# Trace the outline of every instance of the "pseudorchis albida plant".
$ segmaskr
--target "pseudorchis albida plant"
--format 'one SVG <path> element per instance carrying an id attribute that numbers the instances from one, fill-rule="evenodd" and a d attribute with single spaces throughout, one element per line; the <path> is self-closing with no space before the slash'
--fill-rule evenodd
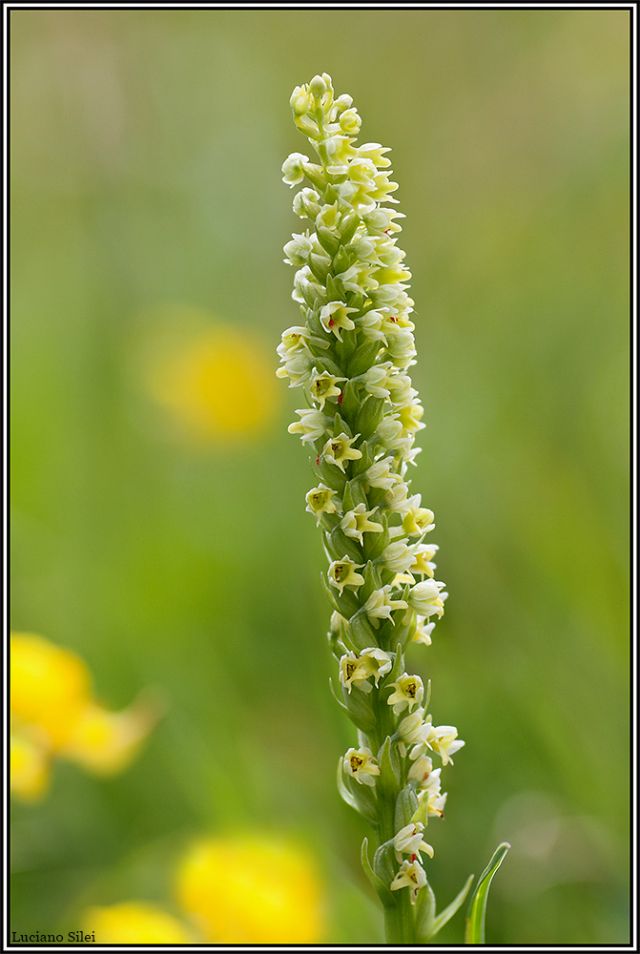
<path id="1" fill-rule="evenodd" d="M 325 73 L 294 89 L 290 102 L 296 127 L 306 136 L 315 156 L 294 152 L 283 162 L 283 182 L 297 189 L 292 208 L 304 225 L 284 247 L 286 262 L 295 268 L 292 297 L 300 309 L 300 322 L 285 330 L 278 351 L 281 363 L 277 374 L 304 395 L 304 405 L 289 428 L 311 452 L 316 482 L 306 495 L 306 507 L 320 527 L 329 564 L 324 583 L 333 608 L 328 636 L 338 673 L 333 695 L 356 729 L 354 744 L 338 760 L 338 788 L 343 799 L 370 823 L 375 841 L 371 851 L 366 837 L 362 846 L 362 865 L 382 904 L 388 942 L 408 944 L 430 940 L 465 902 L 473 877 L 449 906 L 438 913 L 427 870 L 434 853 L 426 837 L 428 823 L 443 816 L 446 799 L 442 776 L 464 744 L 454 725 L 436 723 L 430 709 L 430 684 L 406 668 L 405 649 L 413 643 L 428 647 L 447 598 L 445 584 L 435 578 L 437 546 L 430 540 L 435 516 L 410 485 L 409 468 L 416 463 L 415 435 L 423 426 L 423 408 L 409 373 L 416 356 L 412 300 L 408 292 L 411 275 L 397 242 L 403 216 L 397 209 L 387 148 L 372 142 L 356 145 L 362 122 L 349 94 L 335 97 L 331 77 Z M 501 845 L 478 881 L 467 912 L 466 943 L 483 943 L 487 888 L 509 845 Z"/>

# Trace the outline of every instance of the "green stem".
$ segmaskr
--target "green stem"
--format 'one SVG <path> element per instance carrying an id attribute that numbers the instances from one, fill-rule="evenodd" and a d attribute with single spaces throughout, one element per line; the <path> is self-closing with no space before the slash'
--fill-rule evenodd
<path id="1" fill-rule="evenodd" d="M 414 914 L 407 888 L 395 893 L 393 904 L 385 907 L 385 934 L 388 943 L 403 944 L 412 944 L 416 942 Z M 379 792 L 379 808 L 380 820 L 379 831 L 381 843 L 392 839 L 395 834 L 395 808 L 398 790 L 383 794 Z M 393 732 L 391 710 L 377 695 L 375 704 L 380 747 L 386 736 Z"/>
<path id="2" fill-rule="evenodd" d="M 406 943 L 404 933 L 404 924 L 403 913 L 399 904 L 385 908 L 385 934 L 387 943 L 392 944 L 402 944 Z"/>

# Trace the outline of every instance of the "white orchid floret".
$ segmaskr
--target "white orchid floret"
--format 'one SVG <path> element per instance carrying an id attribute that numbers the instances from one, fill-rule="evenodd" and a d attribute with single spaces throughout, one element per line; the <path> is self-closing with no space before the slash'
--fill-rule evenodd
<path id="1" fill-rule="evenodd" d="M 409 499 L 409 505 L 403 517 L 403 530 L 409 535 L 421 535 L 430 531 L 435 528 L 434 515 L 430 509 L 422 507 L 420 495 L 415 495 Z"/>
<path id="2" fill-rule="evenodd" d="M 354 152 L 351 146 L 351 137 L 344 132 L 341 128 L 341 124 L 336 124 L 332 130 L 333 134 L 320 141 L 320 145 L 324 148 L 330 166 L 337 164 L 346 165 Z"/>
<path id="3" fill-rule="evenodd" d="M 276 374 L 278 378 L 289 379 L 289 388 L 294 388 L 302 386 L 310 379 L 313 365 L 313 357 L 306 351 L 297 351 L 282 359 L 282 366 L 277 369 Z"/>
<path id="4" fill-rule="evenodd" d="M 339 663 L 339 679 L 342 686 L 347 689 L 349 693 L 354 685 L 366 692 L 371 691 L 371 684 L 368 682 L 372 674 L 372 664 L 370 659 L 357 656 L 351 651 L 341 657 Z"/>
<path id="5" fill-rule="evenodd" d="M 320 411 L 312 408 L 298 409 L 295 413 L 300 416 L 300 420 L 289 425 L 288 432 L 292 434 L 300 434 L 302 443 L 314 442 L 324 436 L 329 422 L 328 418 Z"/>
<path id="6" fill-rule="evenodd" d="M 387 267 L 394 267 L 400 264 L 405 258 L 405 253 L 397 246 L 397 239 L 392 237 L 386 233 L 376 234 L 369 233 L 370 238 L 374 245 L 376 254 L 376 260 L 381 270 Z M 380 277 L 380 284 L 386 283 L 384 278 Z"/>
<path id="7" fill-rule="evenodd" d="M 286 243 L 283 250 L 285 254 L 285 262 L 295 267 L 301 267 L 306 265 L 313 250 L 313 243 L 306 233 L 294 234 L 292 239 Z"/>
<path id="8" fill-rule="evenodd" d="M 431 635 L 435 627 L 435 622 L 427 623 L 426 625 L 425 618 L 421 616 L 417 616 L 416 627 L 412 640 L 413 642 L 427 646 L 432 645 L 432 640 Z"/>
<path id="9" fill-rule="evenodd" d="M 430 817 L 443 818 L 447 799 L 447 792 L 435 795 L 427 790 L 425 790 L 417 793 L 418 805 L 413 817 L 415 821 L 425 819 L 425 825 Z"/>
<path id="10" fill-rule="evenodd" d="M 401 324 L 399 320 L 395 322 L 390 318 L 382 324 L 386 335 L 388 343 L 387 349 L 392 356 L 411 358 L 415 357 L 415 341 L 413 333 L 413 323 L 409 326 Z M 380 299 L 386 296 L 385 289 L 390 286 L 380 286 L 376 291 L 376 298 Z M 390 309 L 396 314 L 402 310 L 397 301 L 392 304 Z M 397 291 L 392 297 L 401 298 L 401 293 Z M 382 310 L 381 303 L 376 302 L 377 309 Z M 397 290 L 399 286 L 394 286 Z"/>
<path id="11" fill-rule="evenodd" d="M 348 380 L 343 377 L 336 377 L 326 371 L 320 373 L 314 368 L 309 386 L 309 390 L 312 398 L 319 406 L 323 410 L 326 400 L 339 397 L 341 393 L 338 383 Z"/>
<path id="12" fill-rule="evenodd" d="M 409 506 L 408 489 L 406 483 L 400 480 L 390 487 L 385 495 L 386 503 L 389 509 L 400 514 L 404 513 Z"/>
<path id="13" fill-rule="evenodd" d="M 438 550 L 438 546 L 434 544 L 418 544 L 415 548 L 415 559 L 409 571 L 433 578 L 436 566 L 432 559 Z"/>
<path id="14" fill-rule="evenodd" d="M 391 891 L 399 890 L 405 887 L 409 888 L 410 892 L 411 903 L 414 904 L 421 888 L 425 886 L 427 882 L 426 874 L 423 868 L 417 860 L 412 861 L 404 860 L 399 870 L 390 884 Z"/>
<path id="15" fill-rule="evenodd" d="M 382 524 L 370 520 L 371 515 L 375 513 L 376 508 L 367 510 L 364 503 L 360 503 L 353 509 L 346 512 L 340 524 L 340 526 L 346 536 L 356 540 L 362 545 L 363 541 L 363 534 L 367 532 L 374 532 L 378 533 L 384 531 Z"/>
<path id="16" fill-rule="evenodd" d="M 300 116 L 310 111 L 313 107 L 313 97 L 310 91 L 308 84 L 295 87 L 290 98 L 290 104 L 295 116 Z"/>
<path id="17" fill-rule="evenodd" d="M 316 228 L 322 227 L 330 231 L 337 229 L 341 216 L 341 212 L 337 203 L 323 205 L 320 210 L 316 218 Z"/>
<path id="18" fill-rule="evenodd" d="M 390 333 L 403 334 L 412 334 L 415 330 L 415 325 L 410 316 L 413 311 L 414 302 L 407 294 L 406 299 L 401 307 L 385 307 L 380 309 L 385 316 L 385 325 Z"/>
<path id="19" fill-rule="evenodd" d="M 464 746 L 465 742 L 458 738 L 458 729 L 454 726 L 430 726 L 430 730 L 427 736 L 426 743 L 429 748 L 440 756 L 443 766 L 453 762 L 452 756 Z"/>
<path id="20" fill-rule="evenodd" d="M 336 437 L 333 437 L 328 440 L 322 449 L 321 453 L 324 460 L 336 466 L 344 473 L 344 465 L 350 461 L 362 458 L 362 452 L 351 445 L 359 438 L 359 434 L 352 438 L 343 432 Z"/>
<path id="21" fill-rule="evenodd" d="M 332 90 L 332 84 L 329 74 L 323 73 L 322 75 L 316 74 L 309 83 L 309 90 L 316 100 L 321 103 L 321 102 L 327 93 Z"/>
<path id="22" fill-rule="evenodd" d="M 340 203 L 339 188 L 339 183 L 346 181 L 346 178 L 348 170 L 348 163 L 346 159 L 344 162 L 334 161 L 334 163 L 326 167 L 326 172 L 334 181 L 334 188 L 337 193 L 338 191 L 338 205 L 343 212 L 342 204 Z"/>
<path id="23" fill-rule="evenodd" d="M 382 318 L 379 312 L 372 310 L 355 319 L 356 326 L 366 340 L 371 341 L 379 341 L 386 345 L 386 338 L 381 328 L 382 322 Z"/>
<path id="24" fill-rule="evenodd" d="M 393 663 L 391 656 L 386 652 L 377 647 L 372 647 L 363 650 L 360 655 L 361 658 L 367 658 L 371 667 L 374 682 L 377 688 L 380 679 L 384 677 L 391 670 Z"/>
<path id="25" fill-rule="evenodd" d="M 422 429 L 426 426 L 422 421 L 424 413 L 424 409 L 421 403 L 415 399 L 398 409 L 398 419 L 406 432 L 414 433 Z"/>
<path id="26" fill-rule="evenodd" d="M 340 162 L 336 159 L 333 164 L 327 166 L 326 171 L 332 178 L 337 179 L 344 180 L 348 171 L 347 161 Z"/>
<path id="27" fill-rule="evenodd" d="M 342 94 L 335 99 L 332 110 L 330 114 L 332 121 L 344 111 L 352 106 L 353 102 L 353 98 L 348 94 Z"/>
<path id="28" fill-rule="evenodd" d="M 389 178 L 389 172 L 378 172 L 374 178 L 375 190 L 372 197 L 378 201 L 396 202 L 390 195 L 399 188 L 399 184 Z"/>
<path id="29" fill-rule="evenodd" d="M 375 786 L 375 777 L 380 775 L 380 770 L 377 762 L 368 748 L 350 748 L 345 754 L 343 760 L 344 772 L 357 782 L 369 786 Z"/>
<path id="30" fill-rule="evenodd" d="M 296 353 L 305 350 L 308 346 L 308 341 L 311 336 L 309 329 L 305 326 L 291 326 L 282 333 L 281 339 L 281 343 L 276 349 L 281 358 L 287 358 Z"/>
<path id="31" fill-rule="evenodd" d="M 431 758 L 425 754 L 421 754 L 412 762 L 407 776 L 410 781 L 415 781 L 421 789 L 425 786 L 433 771 L 433 764 Z"/>
<path id="32" fill-rule="evenodd" d="M 389 243 L 385 248 L 383 253 L 390 259 L 400 259 L 394 265 L 387 265 L 383 264 L 375 273 L 375 277 L 380 287 L 387 287 L 391 285 L 399 285 L 407 281 L 411 278 L 411 272 L 402 262 L 402 254 Z M 398 255 L 394 254 L 397 250 Z"/>
<path id="33" fill-rule="evenodd" d="M 334 189 L 338 194 L 338 198 L 341 205 L 351 209 L 361 216 L 376 209 L 376 200 L 369 195 L 370 189 L 364 184 L 348 180 L 334 184 Z"/>
<path id="34" fill-rule="evenodd" d="M 282 166 L 283 182 L 292 187 L 300 182 L 304 179 L 305 171 L 305 167 L 310 161 L 308 156 L 297 152 L 294 152 L 287 157 Z"/>
<path id="35" fill-rule="evenodd" d="M 423 708 L 419 708 L 414 712 L 404 717 L 400 722 L 398 726 L 398 734 L 402 742 L 405 746 L 409 746 L 417 747 L 426 745 L 432 728 L 431 721 L 425 721 Z M 421 753 L 416 750 L 415 758 Z"/>
<path id="36" fill-rule="evenodd" d="M 447 793 L 441 791 L 440 767 L 428 773 L 423 781 L 418 781 L 418 789 L 416 795 L 418 804 L 411 821 L 417 823 L 419 822 L 426 826 L 432 817 L 443 818 L 447 799 Z M 423 756 L 417 761 L 420 762 L 422 758 L 427 759 Z M 411 779 L 411 770 L 409 775 Z"/>
<path id="37" fill-rule="evenodd" d="M 394 714 L 399 715 L 406 707 L 410 712 L 415 706 L 420 704 L 424 695 L 424 686 L 421 677 L 417 675 L 410 675 L 405 672 L 394 681 L 391 685 L 394 691 L 387 701 L 388 705 L 393 706 Z"/>
<path id="38" fill-rule="evenodd" d="M 406 339 L 413 343 L 414 339 L 415 323 L 408 317 L 413 310 L 413 301 L 406 293 L 403 286 L 381 286 L 381 297 L 390 297 L 394 300 L 380 305 L 380 310 L 385 313 L 385 330 L 391 338 Z"/>
<path id="39" fill-rule="evenodd" d="M 291 296 L 293 300 L 302 305 L 307 304 L 309 300 L 318 303 L 323 301 L 326 296 L 326 292 L 323 286 L 319 285 L 309 267 L 306 265 L 296 271 L 293 284 L 294 288 Z"/>
<path id="40" fill-rule="evenodd" d="M 306 494 L 305 499 L 307 504 L 306 511 L 316 516 L 317 522 L 320 523 L 320 518 L 323 513 L 330 514 L 339 513 L 339 497 L 336 501 L 337 496 L 336 492 L 322 483 L 314 487 Z"/>
<path id="41" fill-rule="evenodd" d="M 396 189 L 398 184 L 392 183 L 387 179 L 383 178 L 384 174 L 378 173 L 374 179 L 373 188 L 370 192 L 371 199 L 376 203 L 383 202 L 393 204 L 398 204 L 396 199 L 390 193 L 396 190 L 392 187 L 395 186 Z M 384 191 L 386 185 L 393 186 L 385 191 Z"/>
<path id="42" fill-rule="evenodd" d="M 375 206 L 372 210 L 363 216 L 363 220 L 368 231 L 372 234 L 381 234 L 402 231 L 401 227 L 396 220 L 405 217 L 403 213 L 393 209 Z"/>
<path id="43" fill-rule="evenodd" d="M 366 296 L 370 291 L 376 287 L 376 281 L 372 277 L 373 267 L 364 262 L 358 262 L 349 267 L 347 270 L 337 275 L 336 278 L 346 290 L 356 294 Z"/>
<path id="44" fill-rule="evenodd" d="M 374 239 L 381 268 L 392 269 L 397 268 L 406 259 L 406 253 L 397 244 L 397 240 L 388 236 L 384 235 L 375 236 Z M 403 275 L 391 278 L 380 278 L 380 282 L 384 283 L 392 280 L 401 281 L 409 274 L 403 265 Z"/>
<path id="45" fill-rule="evenodd" d="M 294 121 L 298 129 L 305 134 L 310 141 L 315 144 L 320 135 L 320 129 L 317 121 L 317 117 L 313 115 L 313 100 L 311 100 L 311 105 L 307 108 L 305 108 L 301 97 L 298 107 L 299 111 L 293 110 L 294 116 Z M 318 167 L 320 171 L 322 167 Z"/>
<path id="46" fill-rule="evenodd" d="M 388 355 L 396 366 L 401 369 L 405 369 L 413 364 L 416 353 L 415 343 L 412 335 L 408 333 L 390 335 L 387 329 L 385 329 L 385 334 L 387 342 L 386 350 Z"/>
<path id="47" fill-rule="evenodd" d="M 401 438 L 397 438 L 394 443 L 399 460 L 405 465 L 409 462 L 413 462 L 416 455 L 421 452 L 421 448 L 414 447 L 414 440 L 412 435 L 406 435 Z M 406 466 L 401 466 L 400 471 L 403 477 L 406 471 Z"/>
<path id="48" fill-rule="evenodd" d="M 402 854 L 408 854 L 416 858 L 423 852 L 431 858 L 434 856 L 434 848 L 423 840 L 424 823 L 418 821 L 414 822 L 412 821 L 397 832 L 393 840 L 397 861 L 401 862 L 402 858 Z"/>
<path id="49" fill-rule="evenodd" d="M 378 278 L 381 285 L 402 284 L 403 289 L 409 287 L 408 282 L 411 278 L 412 274 L 406 261 L 406 253 L 397 244 L 397 239 L 384 235 L 375 237 L 381 266 Z"/>
<path id="50" fill-rule="evenodd" d="M 428 619 L 432 616 L 442 617 L 444 613 L 444 601 L 447 595 L 443 590 L 445 584 L 431 579 L 427 579 L 419 582 L 409 591 L 408 601 L 411 608 L 415 609 L 418 614 Z"/>
<path id="51" fill-rule="evenodd" d="M 349 634 L 349 624 L 347 619 L 335 610 L 331 613 L 328 637 L 334 646 L 338 641 L 344 643 Z"/>
<path id="52" fill-rule="evenodd" d="M 414 560 L 414 546 L 410 545 L 404 540 L 400 540 L 389 544 L 382 553 L 381 561 L 387 569 L 394 573 L 401 574 L 408 571 Z"/>
<path id="53" fill-rule="evenodd" d="M 404 478 L 409 465 L 415 466 L 416 462 L 415 458 L 423 451 L 420 447 L 413 447 L 408 451 L 403 453 L 402 458 L 401 473 Z"/>
<path id="54" fill-rule="evenodd" d="M 361 119 L 356 109 L 351 107 L 342 112 L 339 119 L 340 127 L 349 137 L 355 137 L 359 133 L 361 126 Z"/>
<path id="55" fill-rule="evenodd" d="M 391 489 L 400 479 L 399 475 L 393 470 L 393 466 L 394 462 L 393 457 L 388 456 L 371 464 L 365 473 L 364 480 L 369 488 L 377 488 L 387 490 Z"/>
<path id="56" fill-rule="evenodd" d="M 356 294 L 366 296 L 370 290 L 376 287 L 376 282 L 371 277 L 374 268 L 363 262 L 357 262 L 352 265 L 346 270 L 335 277 L 341 284 L 346 291 L 350 291 Z"/>
<path id="57" fill-rule="evenodd" d="M 359 157 L 369 159 L 377 168 L 389 167 L 391 164 L 391 160 L 387 158 L 385 154 L 391 151 L 390 147 L 385 147 L 378 143 L 364 143 L 357 148 L 357 153 Z"/>
<path id="58" fill-rule="evenodd" d="M 427 777 L 422 779 L 420 783 L 420 787 L 422 791 L 429 793 L 432 797 L 441 796 L 441 778 L 442 768 L 440 767 L 436 769 L 432 769 L 428 774 Z"/>
<path id="59" fill-rule="evenodd" d="M 349 314 L 358 312 L 356 308 L 346 306 L 343 302 L 337 301 L 332 301 L 323 306 L 320 312 L 320 320 L 322 325 L 327 332 L 335 334 L 338 340 L 342 341 L 342 331 L 352 331 L 355 327 L 355 323 L 349 316 Z"/>
<path id="60" fill-rule="evenodd" d="M 392 612 L 407 608 L 407 603 L 403 600 L 392 598 L 392 588 L 389 584 L 379 589 L 373 591 L 364 605 L 364 611 L 371 620 L 389 619 L 393 622 Z"/>
<path id="61" fill-rule="evenodd" d="M 389 378 L 389 384 L 390 398 L 393 404 L 401 406 L 412 403 L 417 395 L 417 390 L 413 388 L 411 378 L 404 371 L 396 370 L 394 374 Z"/>
<path id="62" fill-rule="evenodd" d="M 353 685 L 366 693 L 370 692 L 372 688 L 370 681 L 371 677 L 377 687 L 381 678 L 389 672 L 392 667 L 392 660 L 388 653 L 376 647 L 364 649 L 360 655 L 349 652 L 341 657 L 339 665 L 339 676 L 341 684 L 350 692 Z"/>
<path id="63" fill-rule="evenodd" d="M 364 583 L 364 577 L 356 571 L 362 568 L 364 564 L 357 564 L 346 555 L 340 560 L 333 560 L 329 566 L 328 573 L 329 584 L 337 588 L 341 596 L 345 587 L 356 589 Z"/>
<path id="64" fill-rule="evenodd" d="M 350 248 L 356 259 L 362 262 L 373 263 L 377 263 L 378 259 L 376 249 L 375 241 L 373 237 L 368 235 L 364 230 L 358 230 L 354 236 L 350 244 Z"/>
<path id="65" fill-rule="evenodd" d="M 349 166 L 349 179 L 353 182 L 365 187 L 369 191 L 374 191 L 376 187 L 375 179 L 377 172 L 375 164 L 369 158 L 354 158 Z"/>
<path id="66" fill-rule="evenodd" d="M 396 574 L 392 581 L 391 586 L 395 588 L 400 587 L 404 587 L 406 584 L 411 586 L 415 585 L 416 581 L 415 577 L 411 573 L 407 571 L 408 572 Z"/>
<path id="67" fill-rule="evenodd" d="M 365 372 L 358 379 L 368 393 L 372 394 L 375 398 L 387 399 L 390 394 L 388 384 L 390 373 L 392 366 L 389 362 L 376 365 L 373 365 Z"/>
<path id="68" fill-rule="evenodd" d="M 420 790 L 418 794 L 419 803 L 424 804 L 428 817 L 442 817 L 447 797 L 447 793 L 441 791 L 441 767 L 431 771 L 426 778 L 420 782 Z"/>
<path id="69" fill-rule="evenodd" d="M 345 158 L 345 161 L 340 162 L 336 160 L 331 164 L 326 166 L 326 172 L 334 181 L 337 180 L 345 181 L 348 171 L 348 158 Z"/>
<path id="70" fill-rule="evenodd" d="M 377 429 L 376 436 L 379 442 L 384 445 L 387 450 L 397 450 L 405 446 L 407 441 L 401 423 L 391 414 L 384 416 Z"/>
<path id="71" fill-rule="evenodd" d="M 403 289 L 407 287 L 405 283 L 411 278 L 411 273 L 402 263 L 388 266 L 383 265 L 375 271 L 374 276 L 378 284 L 379 289 L 386 289 L 384 296 L 393 296 L 387 300 L 396 302 L 401 294 L 397 289 Z M 385 250 L 390 251 L 391 247 Z M 388 290 L 393 288 L 393 292 Z"/>
<path id="72" fill-rule="evenodd" d="M 300 218 L 315 219 L 320 210 L 320 197 L 317 191 L 309 187 L 301 189 L 294 197 L 293 202 L 293 212 Z"/>

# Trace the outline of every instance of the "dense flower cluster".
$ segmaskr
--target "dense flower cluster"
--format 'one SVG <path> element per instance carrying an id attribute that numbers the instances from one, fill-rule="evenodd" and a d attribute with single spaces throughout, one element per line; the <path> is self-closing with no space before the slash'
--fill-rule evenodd
<path id="1" fill-rule="evenodd" d="M 328 637 L 338 665 L 338 700 L 358 728 L 358 743 L 340 759 L 339 786 L 343 797 L 375 825 L 379 837 L 371 875 L 386 905 L 395 903 L 388 894 L 406 887 L 413 904 L 427 882 L 423 856 L 433 854 L 422 833 L 430 818 L 443 815 L 446 794 L 441 791 L 440 768 L 433 768 L 433 754 L 446 766 L 463 744 L 454 726 L 436 725 L 429 713 L 429 692 L 420 676 L 405 671 L 404 651 L 409 643 L 430 644 L 435 621 L 444 614 L 445 585 L 434 578 L 436 546 L 427 540 L 434 527 L 434 515 L 411 490 L 407 472 L 419 452 L 414 439 L 422 424 L 423 410 L 409 373 L 416 354 L 405 253 L 396 245 L 402 216 L 397 209 L 387 149 L 376 143 L 355 144 L 362 123 L 349 95 L 335 97 L 330 76 L 325 74 L 294 90 L 291 100 L 295 124 L 310 142 L 316 157 L 294 152 L 283 164 L 283 179 L 290 187 L 301 185 L 292 206 L 305 225 L 285 246 L 285 260 L 296 269 L 292 297 L 300 307 L 301 321 L 284 332 L 278 350 L 281 364 L 277 374 L 303 393 L 307 403 L 288 430 L 312 450 L 317 483 L 306 495 L 307 508 L 321 528 L 328 560 L 327 589 L 334 608 Z"/>

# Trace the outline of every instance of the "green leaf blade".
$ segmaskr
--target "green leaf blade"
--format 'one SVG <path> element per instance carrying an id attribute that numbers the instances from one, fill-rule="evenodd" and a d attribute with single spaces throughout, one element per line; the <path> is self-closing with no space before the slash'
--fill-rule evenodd
<path id="1" fill-rule="evenodd" d="M 506 841 L 498 846 L 488 864 L 480 876 L 470 901 L 466 924 L 465 943 L 470 944 L 485 944 L 485 923 L 486 911 L 489 889 L 494 876 L 503 861 L 511 846 Z"/>

